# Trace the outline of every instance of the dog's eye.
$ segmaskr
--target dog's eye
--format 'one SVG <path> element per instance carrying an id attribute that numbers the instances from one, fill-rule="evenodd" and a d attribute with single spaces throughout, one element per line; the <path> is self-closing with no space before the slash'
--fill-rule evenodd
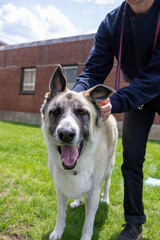
<path id="1" fill-rule="evenodd" d="M 59 108 L 52 110 L 49 112 L 49 115 L 52 115 L 57 116 L 61 114 L 61 109 Z"/>
<path id="2" fill-rule="evenodd" d="M 77 109 L 76 113 L 80 115 L 85 115 L 86 113 L 86 111 L 82 109 Z"/>

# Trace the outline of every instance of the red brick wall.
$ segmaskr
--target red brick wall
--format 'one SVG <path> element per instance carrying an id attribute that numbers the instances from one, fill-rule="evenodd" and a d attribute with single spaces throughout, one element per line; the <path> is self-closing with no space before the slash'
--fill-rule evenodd
<path id="1" fill-rule="evenodd" d="M 68 65 L 77 64 L 79 68 L 79 72 L 81 71 L 88 56 L 91 48 L 93 44 L 93 39 L 89 40 L 84 40 L 71 42 L 67 42 L 47 45 L 38 46 L 5 50 L 0 50 L 0 110 L 17 111 L 29 112 L 34 113 L 39 113 L 40 108 L 44 98 L 45 92 L 49 91 L 48 90 L 48 86 L 50 78 L 57 64 Z M 35 90 L 34 94 L 26 94 L 20 93 L 21 76 L 23 67 L 36 67 L 36 83 Z"/>
<path id="2" fill-rule="evenodd" d="M 39 113 L 41 105 L 43 101 L 45 93 L 48 91 L 48 86 L 50 78 L 57 64 L 66 65 L 71 65 L 75 64 L 78 65 L 78 74 L 81 72 L 88 57 L 90 50 L 94 43 L 94 39 L 86 39 L 88 40 L 70 41 L 64 42 L 51 44 L 41 45 L 37 45 L 30 47 L 12 48 L 5 50 L 0 50 L 0 110 L 14 111 L 35 113 Z M 34 94 L 24 94 L 20 93 L 21 78 L 22 74 L 22 67 L 36 67 L 36 83 L 35 90 Z M 116 72 L 116 61 L 113 68 L 105 83 L 109 86 L 114 88 Z M 122 120 L 122 114 L 116 114 L 116 118 L 119 120 Z M 156 124 L 160 124 L 160 119 L 157 115 L 155 122 Z M 121 87 L 124 86 L 125 82 L 121 80 Z"/>

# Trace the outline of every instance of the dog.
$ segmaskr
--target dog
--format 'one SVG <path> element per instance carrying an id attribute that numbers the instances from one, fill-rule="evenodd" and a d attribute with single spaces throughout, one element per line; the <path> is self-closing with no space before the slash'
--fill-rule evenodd
<path id="1" fill-rule="evenodd" d="M 104 191 L 102 199 L 103 202 L 109 203 L 109 193 L 110 179 L 115 160 L 115 152 L 118 133 L 116 120 L 111 114 L 106 122 L 102 122 L 100 106 L 99 102 L 105 100 L 114 90 L 104 85 L 100 84 L 88 90 L 79 93 L 72 91 L 67 88 L 67 81 L 63 73 L 62 67 L 58 65 L 50 80 L 49 89 L 49 93 L 46 93 L 44 102 L 41 109 L 42 121 L 42 127 L 48 151 L 48 161 L 49 169 L 54 179 L 55 187 L 56 187 L 58 211 L 57 221 L 54 230 L 50 235 L 49 240 L 54 240 L 61 239 L 65 228 L 66 208 L 67 198 L 71 198 L 76 200 L 70 206 L 74 208 L 79 206 L 82 201 L 82 195 L 85 199 L 85 207 L 86 211 L 85 220 L 82 233 L 81 240 L 89 240 L 92 238 L 95 215 L 99 204 L 101 188 L 101 184 L 104 179 Z"/>

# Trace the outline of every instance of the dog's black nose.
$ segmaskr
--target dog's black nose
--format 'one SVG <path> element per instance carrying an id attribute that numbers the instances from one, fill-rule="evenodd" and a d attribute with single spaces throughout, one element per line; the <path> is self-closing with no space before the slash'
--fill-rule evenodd
<path id="1" fill-rule="evenodd" d="M 62 128 L 58 130 L 58 135 L 60 139 L 64 142 L 70 142 L 74 139 L 75 135 L 75 131 L 74 130 L 64 129 Z"/>

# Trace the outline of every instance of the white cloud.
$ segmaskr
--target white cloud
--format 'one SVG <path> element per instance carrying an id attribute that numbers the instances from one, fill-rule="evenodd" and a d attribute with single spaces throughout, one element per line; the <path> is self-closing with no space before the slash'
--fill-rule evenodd
<path id="1" fill-rule="evenodd" d="M 0 25 L 0 32 L 9 38 L 14 40 L 18 42 L 24 41 L 28 41 L 33 38 L 34 40 L 38 34 L 39 37 L 39 33 L 38 29 L 42 27 L 42 26 L 39 20 L 32 12 L 28 10 L 24 7 L 18 8 L 12 4 L 6 4 L 8 5 L 3 5 L 1 9 L 0 10 L 0 16 L 1 20 Z"/>
<path id="2" fill-rule="evenodd" d="M 42 9 L 39 5 L 35 6 L 35 13 L 29 10 L 25 7 L 17 7 L 10 3 L 11 4 L 3 5 L 0 9 L 0 30 L 1 36 L 5 35 L 7 39 L 12 39 L 17 42 L 28 42 L 42 40 L 52 38 L 69 36 L 78 34 L 76 29 L 66 16 L 53 6 L 49 6 Z M 2 40 L 7 42 L 7 40 L 0 39 Z"/>
<path id="3" fill-rule="evenodd" d="M 95 0 L 95 4 L 114 4 L 115 2 L 115 0 Z"/>
<path id="4" fill-rule="evenodd" d="M 36 9 L 38 14 L 44 25 L 44 29 L 46 30 L 46 34 L 50 36 L 49 37 L 53 36 L 56 37 L 60 37 L 72 35 L 76 35 L 77 33 L 77 31 L 73 24 L 70 22 L 68 18 L 57 9 L 53 6 L 49 6 L 45 9 L 42 9 L 39 4 L 38 6 L 37 4 Z"/>
<path id="5" fill-rule="evenodd" d="M 98 5 L 102 5 L 107 4 L 105 5 L 110 4 L 114 4 L 117 2 L 114 0 L 72 0 L 70 1 L 81 3 L 92 3 Z"/>
<path id="6" fill-rule="evenodd" d="M 94 29 L 87 30 L 89 31 L 86 33 L 91 34 L 98 32 L 97 31 L 97 29 L 96 28 Z"/>
<path id="7" fill-rule="evenodd" d="M 70 0 L 73 2 L 83 3 L 84 2 L 88 2 L 88 0 L 87 1 L 85 0 Z"/>

